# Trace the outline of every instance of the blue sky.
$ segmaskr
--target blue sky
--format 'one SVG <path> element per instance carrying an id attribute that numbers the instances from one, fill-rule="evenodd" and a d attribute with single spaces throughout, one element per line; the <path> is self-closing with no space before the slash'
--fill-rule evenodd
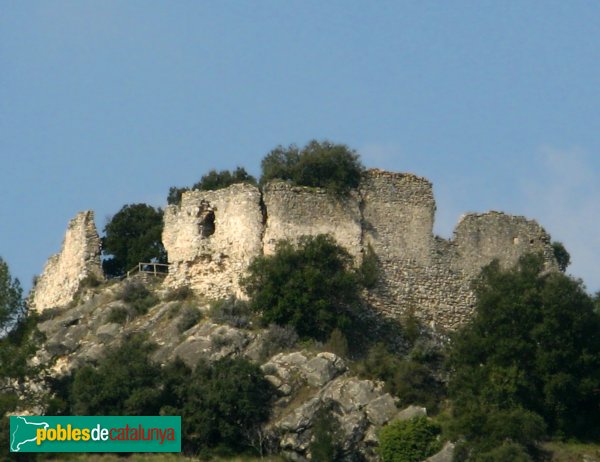
<path id="1" fill-rule="evenodd" d="M 59 251 L 68 220 L 81 210 L 94 209 L 99 230 L 123 204 L 142 202 L 163 206 L 170 186 L 192 185 L 210 168 L 225 169 L 241 165 L 258 175 L 261 158 L 277 145 L 302 144 L 313 138 L 345 143 L 358 151 L 366 165 L 422 175 L 432 180 L 438 206 L 435 231 L 448 238 L 462 212 L 500 210 L 537 219 L 555 239 L 564 242 L 574 261 L 569 271 L 584 280 L 589 291 L 599 290 L 600 226 L 600 4 L 589 1 L 308 1 L 35 1 L 19 2 L 0 0 L 0 254 L 28 289 L 50 255 Z"/>

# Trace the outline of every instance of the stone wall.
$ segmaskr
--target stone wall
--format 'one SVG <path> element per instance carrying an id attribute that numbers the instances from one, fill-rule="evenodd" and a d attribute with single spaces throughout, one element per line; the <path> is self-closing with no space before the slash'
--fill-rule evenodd
<path id="1" fill-rule="evenodd" d="M 243 274 L 251 260 L 262 252 L 263 216 L 261 205 L 261 194 L 256 187 L 245 184 L 236 184 L 228 188 L 215 191 L 191 191 L 183 193 L 180 206 L 171 205 L 166 208 L 164 218 L 163 242 L 168 253 L 170 266 L 166 284 L 173 287 L 188 285 L 205 296 L 216 299 L 232 294 L 242 296 L 239 286 L 239 277 Z"/>
<path id="2" fill-rule="evenodd" d="M 66 305 L 72 300 L 79 289 L 83 280 L 90 276 L 100 280 L 104 279 L 100 258 L 100 241 L 94 221 L 94 215 L 92 210 L 78 213 L 69 223 L 60 253 L 49 258 L 42 274 L 37 281 L 30 297 L 30 307 L 34 310 L 40 312 L 48 308 Z"/>
<path id="3" fill-rule="evenodd" d="M 330 234 L 355 257 L 360 256 L 362 236 L 360 204 L 360 197 L 355 191 L 347 197 L 337 198 L 318 188 L 292 186 L 284 182 L 274 182 L 265 185 L 263 193 L 264 206 L 267 212 L 266 226 L 263 241 L 264 251 L 266 255 L 274 252 L 277 241 L 284 239 L 296 240 L 304 235 Z"/>
<path id="4" fill-rule="evenodd" d="M 542 251 L 550 267 L 555 267 L 549 236 L 535 221 L 496 212 L 465 215 L 459 223 L 452 239 L 446 240 L 432 235 L 435 206 L 431 182 L 415 175 L 369 170 L 364 176 L 359 189 L 342 198 L 336 198 L 317 188 L 299 187 L 280 181 L 265 185 L 262 194 L 254 187 L 247 185 L 235 185 L 223 190 L 209 192 L 193 191 L 184 193 L 181 205 L 166 208 L 163 240 L 172 265 L 166 283 L 172 286 L 187 284 L 210 298 L 218 298 L 233 293 L 242 297 L 239 281 L 253 257 L 274 252 L 277 241 L 283 239 L 295 240 L 304 235 L 330 234 L 353 255 L 358 265 L 368 246 L 372 247 L 379 259 L 381 271 L 379 284 L 368 294 L 370 303 L 383 314 L 397 318 L 411 311 L 423 321 L 435 328 L 453 329 L 466 320 L 472 312 L 475 300 L 470 283 L 483 267 L 497 257 L 505 268 L 512 265 L 527 251 Z M 214 220 L 214 229 L 206 230 L 206 221 Z"/>

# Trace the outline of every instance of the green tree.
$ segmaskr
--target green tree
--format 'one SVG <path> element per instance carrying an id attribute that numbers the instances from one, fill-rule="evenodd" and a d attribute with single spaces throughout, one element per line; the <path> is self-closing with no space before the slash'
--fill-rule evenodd
<path id="1" fill-rule="evenodd" d="M 505 423 L 495 427 L 506 432 L 507 415 L 519 422 L 514 428 L 523 428 L 526 421 L 530 432 L 520 431 L 527 441 L 515 440 L 516 434 L 506 437 L 527 446 L 543 433 L 540 415 L 551 434 L 581 437 L 598 434 L 600 427 L 600 337 L 600 318 L 594 309 L 593 299 L 583 290 L 582 283 L 558 272 L 545 272 L 543 258 L 539 255 L 525 255 L 513 270 L 502 270 L 497 261 L 485 268 L 476 286 L 477 304 L 474 318 L 454 336 L 450 362 L 454 372 L 451 377 L 450 390 L 458 432 L 473 442 L 489 431 L 484 430 L 494 415 L 501 415 Z"/>
<path id="2" fill-rule="evenodd" d="M 203 176 L 200 181 L 193 185 L 192 189 L 203 190 L 215 190 L 222 189 L 237 183 L 246 183 L 256 185 L 257 183 L 255 178 L 249 174 L 247 172 L 243 167 L 238 167 L 233 171 L 225 170 L 217 171 L 213 169 Z"/>
<path id="3" fill-rule="evenodd" d="M 120 347 L 108 351 L 105 357 L 96 366 L 90 365 L 84 366 L 76 371 L 74 378 L 69 401 L 71 405 L 71 411 L 77 415 L 157 415 L 162 403 L 162 395 L 160 390 L 161 380 L 161 368 L 150 360 L 150 355 L 155 346 L 147 341 L 143 335 L 134 335 L 124 341 Z"/>
<path id="4" fill-rule="evenodd" d="M 103 262 L 103 269 L 108 276 L 116 277 L 121 276 L 140 262 L 147 262 L 154 261 L 166 264 L 167 255 L 161 240 L 163 225 L 163 211 L 146 204 L 130 204 L 123 207 L 107 224 L 104 229 L 105 235 L 102 240 L 103 254 L 105 258 Z"/>
<path id="5" fill-rule="evenodd" d="M 22 319 L 26 312 L 26 305 L 22 296 L 22 289 L 19 280 L 12 277 L 7 263 L 0 257 L 0 333 L 5 332 L 11 328 L 18 320 Z"/>
<path id="6" fill-rule="evenodd" d="M 272 323 L 292 326 L 301 337 L 326 341 L 333 330 L 337 328 L 345 333 L 350 332 L 360 303 L 360 290 L 359 277 L 352 267 L 352 257 L 328 235 L 304 236 L 296 246 L 286 241 L 278 243 L 275 254 L 258 257 L 249 265 L 249 275 L 241 282 L 250 297 L 250 308 L 261 315 L 261 319 L 265 325 Z"/>
<path id="7" fill-rule="evenodd" d="M 257 184 L 257 180 L 242 167 L 236 167 L 234 171 L 226 170 L 217 171 L 213 169 L 201 177 L 200 181 L 194 184 L 191 189 L 204 191 L 222 189 L 237 183 L 245 183 L 255 185 Z M 167 199 L 168 205 L 175 205 L 180 204 L 182 194 L 190 189 L 186 187 L 179 188 L 177 187 L 170 187 Z"/>
<path id="8" fill-rule="evenodd" d="M 351 189 L 357 187 L 364 169 L 356 152 L 341 144 L 335 144 L 328 141 L 319 142 L 313 139 L 302 150 L 293 144 L 287 148 L 279 146 L 273 150 L 262 160 L 261 167 L 262 171 L 261 184 L 273 179 L 288 180 L 297 185 L 316 187 L 321 187 L 335 194 L 345 194 Z"/>
<path id="9" fill-rule="evenodd" d="M 9 424 L 7 413 L 14 411 L 21 406 L 36 405 L 42 404 L 44 397 L 37 393 L 32 393 L 27 384 L 40 373 L 42 368 L 31 364 L 30 360 L 37 350 L 39 344 L 43 343 L 43 336 L 36 328 L 36 315 L 27 315 L 27 307 L 22 295 L 22 289 L 18 279 L 12 277 L 7 263 L 0 257 L 0 417 L 0 440 L 9 442 Z M 5 460 L 13 459 L 8 452 L 8 445 L 4 444 L 0 446 L 0 459 Z M 24 458 L 14 460 L 26 460 Z"/>
<path id="10" fill-rule="evenodd" d="M 260 426 L 268 420 L 271 410 L 271 401 L 274 395 L 274 388 L 264 377 L 259 367 L 242 358 L 223 358 L 211 364 L 200 362 L 194 371 L 183 394 L 184 399 L 182 405 L 181 414 L 183 418 L 183 436 L 188 449 L 196 449 L 207 448 L 237 452 L 247 450 L 252 444 L 252 436 L 260 431 Z"/>

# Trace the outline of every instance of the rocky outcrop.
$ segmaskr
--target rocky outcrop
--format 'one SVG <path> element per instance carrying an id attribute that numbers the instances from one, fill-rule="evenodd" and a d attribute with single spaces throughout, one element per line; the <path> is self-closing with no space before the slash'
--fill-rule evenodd
<path id="1" fill-rule="evenodd" d="M 101 243 L 94 222 L 94 215 L 92 210 L 78 213 L 69 223 L 60 253 L 49 258 L 42 274 L 37 281 L 30 297 L 30 307 L 34 310 L 40 312 L 48 308 L 63 306 L 71 302 L 85 280 L 91 278 L 100 281 L 104 279 L 100 258 Z"/>
<path id="2" fill-rule="evenodd" d="M 318 410 L 325 407 L 331 411 L 334 418 L 338 421 L 341 433 L 340 437 L 341 447 L 345 460 L 379 460 L 375 450 L 378 444 L 377 430 L 390 421 L 396 419 L 407 419 L 427 412 L 423 408 L 411 407 L 403 411 L 397 410 L 395 398 L 383 390 L 383 383 L 370 380 L 362 380 L 352 375 L 341 358 L 331 353 L 319 353 L 315 355 L 305 351 L 282 353 L 275 356 L 262 366 L 267 379 L 274 385 L 282 396 L 275 404 L 275 415 L 267 430 L 278 439 L 280 451 L 288 458 L 295 461 L 311 461 L 310 444 L 314 437 L 313 430 Z"/>

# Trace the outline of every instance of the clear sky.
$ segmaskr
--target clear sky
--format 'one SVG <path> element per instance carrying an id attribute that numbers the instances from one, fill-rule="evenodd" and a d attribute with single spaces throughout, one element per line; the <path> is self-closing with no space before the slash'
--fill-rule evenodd
<path id="1" fill-rule="evenodd" d="M 367 166 L 423 175 L 433 182 L 437 205 L 435 232 L 449 238 L 462 212 L 500 210 L 537 219 L 556 240 L 563 241 L 572 256 L 571 274 L 583 278 L 589 291 L 600 290 L 600 64 L 600 3 L 591 1 L 324 1 L 109 1 L 0 1 L 0 254 L 27 289 L 50 255 L 59 251 L 68 220 L 83 209 L 94 209 L 99 230 L 124 204 L 142 202 L 164 207 L 169 186 L 190 186 L 211 168 L 224 169 L 240 165 L 257 175 L 262 157 L 277 145 L 302 144 L 313 138 L 345 143 L 358 151 Z"/>

